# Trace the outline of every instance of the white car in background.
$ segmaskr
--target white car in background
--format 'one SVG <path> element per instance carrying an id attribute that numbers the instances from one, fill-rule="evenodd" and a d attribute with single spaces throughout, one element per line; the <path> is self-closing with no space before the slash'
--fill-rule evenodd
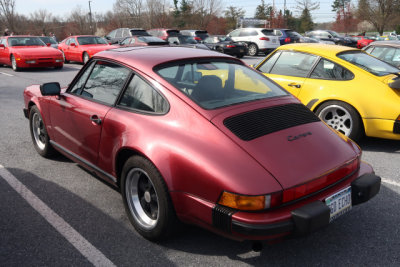
<path id="1" fill-rule="evenodd" d="M 248 56 L 254 56 L 261 52 L 268 54 L 275 49 L 280 46 L 279 37 L 275 36 L 273 29 L 259 28 L 239 28 L 229 33 L 227 36 L 231 37 L 235 42 L 243 42 L 247 43 L 248 47 Z"/>

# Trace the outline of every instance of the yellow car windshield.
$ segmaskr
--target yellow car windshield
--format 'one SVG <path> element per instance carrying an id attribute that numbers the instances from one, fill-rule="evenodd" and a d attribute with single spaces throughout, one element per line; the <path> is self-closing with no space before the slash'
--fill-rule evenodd
<path id="1" fill-rule="evenodd" d="M 156 68 L 156 72 L 163 78 L 179 90 L 187 95 L 191 99 L 205 109 L 212 109 L 255 100 L 287 95 L 288 93 L 264 76 L 254 70 L 235 62 L 223 61 L 203 61 L 179 62 L 175 64 L 170 64 Z"/>

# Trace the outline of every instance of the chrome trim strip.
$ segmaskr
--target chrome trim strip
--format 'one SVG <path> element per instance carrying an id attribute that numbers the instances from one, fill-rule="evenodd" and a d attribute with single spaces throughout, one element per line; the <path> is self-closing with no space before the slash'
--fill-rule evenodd
<path id="1" fill-rule="evenodd" d="M 93 164 L 84 159 L 72 152 L 63 147 L 55 142 L 51 140 L 50 139 L 50 143 L 63 151 L 73 157 L 85 164 L 89 166 L 94 169 L 98 172 L 105 176 L 111 180 L 115 183 L 117 183 L 117 179 L 115 177 L 99 168 Z"/>

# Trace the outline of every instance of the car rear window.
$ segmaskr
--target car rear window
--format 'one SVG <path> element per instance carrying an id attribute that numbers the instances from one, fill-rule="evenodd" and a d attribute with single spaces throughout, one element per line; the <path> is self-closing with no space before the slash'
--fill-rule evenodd
<path id="1" fill-rule="evenodd" d="M 221 61 L 212 59 L 210 60 L 204 60 L 169 63 L 166 65 L 157 66 L 155 70 L 160 76 L 204 109 L 215 109 L 226 106 L 233 105 L 245 102 L 287 95 L 289 94 L 263 75 L 252 69 L 232 61 Z"/>
<path id="2" fill-rule="evenodd" d="M 151 35 L 144 30 L 130 30 L 132 36 L 136 35 L 145 36 L 149 36 Z"/>
<path id="3" fill-rule="evenodd" d="M 175 36 L 179 34 L 179 30 L 167 30 L 167 34 L 171 36 Z"/>
<path id="4" fill-rule="evenodd" d="M 288 30 L 290 31 L 286 31 L 286 34 L 290 37 L 295 37 L 298 38 L 296 37 L 301 38 L 302 36 L 300 34 L 294 31 Z"/>
<path id="5" fill-rule="evenodd" d="M 260 31 L 266 36 L 274 36 L 274 32 L 275 31 L 271 30 L 264 29 Z"/>

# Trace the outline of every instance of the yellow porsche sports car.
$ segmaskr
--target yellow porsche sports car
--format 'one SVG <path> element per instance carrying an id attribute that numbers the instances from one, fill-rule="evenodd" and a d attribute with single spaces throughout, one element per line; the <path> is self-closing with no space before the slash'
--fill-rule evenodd
<path id="1" fill-rule="evenodd" d="M 254 67 L 286 89 L 298 98 L 324 121 L 333 128 L 354 140 L 361 138 L 364 134 L 368 136 L 400 140 L 400 75 L 398 69 L 357 49 L 342 46 L 310 43 L 311 44 L 293 44 L 281 46 Z"/>

